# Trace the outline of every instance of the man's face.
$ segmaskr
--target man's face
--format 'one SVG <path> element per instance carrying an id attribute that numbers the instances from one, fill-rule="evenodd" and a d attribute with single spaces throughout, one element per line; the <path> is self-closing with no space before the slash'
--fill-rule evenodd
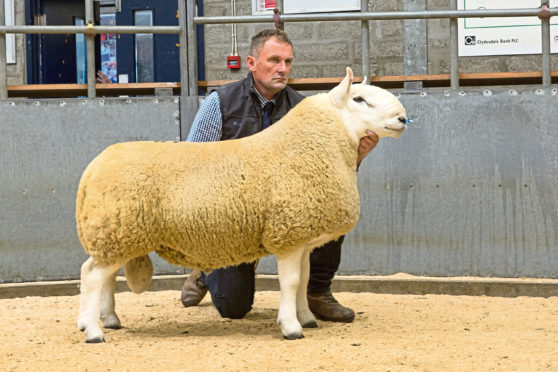
<path id="1" fill-rule="evenodd" d="M 293 51 L 291 45 L 286 43 L 278 42 L 276 38 L 272 37 L 266 41 L 262 49 L 257 57 L 251 56 L 247 56 L 247 64 L 253 75 L 255 85 L 259 92 L 268 99 L 272 98 L 283 89 L 286 87 L 291 70 L 293 57 Z"/>

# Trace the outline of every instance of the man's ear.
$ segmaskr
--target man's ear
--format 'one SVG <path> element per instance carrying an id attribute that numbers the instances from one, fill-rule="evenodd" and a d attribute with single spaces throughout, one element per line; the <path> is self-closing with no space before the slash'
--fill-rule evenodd
<path id="1" fill-rule="evenodd" d="M 339 108 L 344 106 L 346 102 L 350 88 L 354 78 L 352 69 L 347 66 L 345 78 L 341 81 L 339 85 L 335 87 L 329 92 L 329 96 L 330 96 L 334 104 Z"/>
<path id="2" fill-rule="evenodd" d="M 255 67 L 255 57 L 248 55 L 246 58 L 246 62 L 248 67 L 250 71 L 254 71 Z"/>

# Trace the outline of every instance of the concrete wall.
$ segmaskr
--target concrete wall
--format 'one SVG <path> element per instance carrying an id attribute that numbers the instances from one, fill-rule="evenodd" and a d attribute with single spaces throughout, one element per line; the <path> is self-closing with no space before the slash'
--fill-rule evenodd
<path id="1" fill-rule="evenodd" d="M 347 235 L 339 274 L 390 274 L 400 272 L 431 276 L 484 276 L 557 278 L 558 272 L 558 128 L 555 123 L 558 112 L 556 91 L 486 91 L 446 92 L 439 90 L 426 90 L 419 94 L 402 93 L 401 99 L 414 123 L 400 140 L 384 139 L 362 165 L 358 175 L 361 198 L 361 218 L 356 228 Z M 0 282 L 28 281 L 78 278 L 81 263 L 86 259 L 75 232 L 75 197 L 80 176 L 88 163 L 104 148 L 112 143 L 133 140 L 175 140 L 179 133 L 179 103 L 177 97 L 163 97 L 156 99 L 146 98 L 79 100 L 28 100 L 0 102 L 0 272 Z M 155 261 L 156 273 L 185 273 L 184 269 L 170 265 L 159 259 Z M 258 272 L 276 273 L 274 258 L 261 260 Z"/>
<path id="2" fill-rule="evenodd" d="M 26 100 L 0 101 L 0 254 L 0 282 L 26 281 L 75 278 L 79 276 L 79 267 L 87 257 L 80 245 L 75 228 L 75 197 L 81 174 L 87 165 L 95 156 L 112 143 L 136 140 L 175 140 L 179 135 L 179 98 L 109 99 L 85 100 L 76 99 L 60 100 Z M 169 267 L 163 263 L 158 264 L 158 270 L 183 273 L 182 269 Z"/>
<path id="3" fill-rule="evenodd" d="M 442 276 L 558 277 L 558 146 L 558 128 L 555 124 L 554 108 L 557 102 L 556 90 L 550 92 L 494 90 L 490 91 L 467 91 L 465 95 L 424 92 L 418 95 L 404 95 L 401 99 L 410 117 L 416 120 L 401 140 L 383 140 L 371 158 L 367 160 L 359 180 L 363 208 L 360 221 L 353 234 L 349 233 L 342 271 L 348 273 L 388 274 L 403 272 L 417 275 Z"/>
<path id="4" fill-rule="evenodd" d="M 343 248 L 343 255 L 339 274 L 388 275 L 401 272 L 417 275 L 436 276 L 533 277 L 558 278 L 558 146 L 558 128 L 555 124 L 556 90 L 546 92 L 530 90 L 468 91 L 463 93 L 428 90 L 418 94 L 404 94 L 401 98 L 409 117 L 416 120 L 400 140 L 383 139 L 360 168 L 358 177 L 361 200 L 361 216 L 356 228 L 347 235 Z M 271 271 L 274 266 L 273 259 L 265 259 L 259 266 Z"/>
<path id="5" fill-rule="evenodd" d="M 552 124 L 557 114 L 556 91 L 536 92 L 533 88 L 520 91 L 467 91 L 463 94 L 428 89 L 419 94 L 403 94 L 401 99 L 416 122 L 401 140 L 384 140 L 358 173 L 362 200 L 362 217 L 356 228 L 347 236 L 340 274 L 388 274 L 400 272 L 422 275 L 454 275 L 558 277 L 557 205 L 558 197 L 557 128 Z M 177 97 L 81 100 L 17 100 L 0 102 L 0 266 L 0 282 L 76 278 L 85 256 L 75 233 L 74 210 L 75 193 L 81 172 L 94 156 L 111 143 L 132 140 L 173 140 L 180 135 L 179 104 Z M 286 28 L 295 43 L 295 77 L 341 76 L 345 65 L 360 69 L 360 28 L 358 22 L 288 24 Z M 371 23 L 372 74 L 388 75 L 404 73 L 402 22 L 386 21 Z M 233 73 L 224 68 L 224 58 L 230 52 L 229 26 L 206 26 L 207 79 L 238 79 L 247 71 Z M 539 68 L 537 55 L 460 59 L 461 72 L 535 70 Z M 449 72 L 447 21 L 428 21 L 428 73 Z M 240 55 L 246 57 L 250 35 L 270 25 L 238 25 Z M 206 1 L 206 15 L 230 14 L 230 1 Z M 401 1 L 386 1 L 379 5 L 371 3 L 370 9 L 376 11 L 401 10 Z M 9 66 L 10 84 L 17 80 L 15 69 L 25 70 L 20 41 L 17 57 L 19 65 Z M 185 270 L 156 260 L 156 273 L 181 273 Z M 259 273 L 275 273 L 273 258 L 261 260 Z M 447 1 L 426 1 L 427 9 L 446 9 Z M 240 0 L 237 14 L 249 14 L 251 9 L 249 1 Z M 23 2 L 15 0 L 20 20 Z"/>

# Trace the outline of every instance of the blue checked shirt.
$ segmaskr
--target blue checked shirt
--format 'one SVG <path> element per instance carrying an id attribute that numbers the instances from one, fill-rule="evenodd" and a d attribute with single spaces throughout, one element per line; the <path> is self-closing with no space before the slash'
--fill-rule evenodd
<path id="1" fill-rule="evenodd" d="M 212 142 L 220 140 L 222 135 L 222 119 L 220 109 L 220 102 L 218 94 L 215 90 L 207 96 L 202 102 L 194 119 L 193 123 L 186 141 L 191 142 Z M 259 100 L 262 110 L 265 105 L 269 101 L 264 97 L 252 86 Z M 270 101 L 276 103 L 277 96 Z"/>

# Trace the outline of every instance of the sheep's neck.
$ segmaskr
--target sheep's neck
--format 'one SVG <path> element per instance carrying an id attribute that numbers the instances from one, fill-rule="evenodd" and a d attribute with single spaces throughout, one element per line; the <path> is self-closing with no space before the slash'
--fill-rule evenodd
<path id="1" fill-rule="evenodd" d="M 285 116 L 283 120 L 276 123 L 275 133 L 269 135 L 281 137 L 286 152 L 298 157 L 303 156 L 310 150 L 320 149 L 320 159 L 327 163 L 342 161 L 345 166 L 356 171 L 356 167 L 358 143 L 349 135 L 338 111 L 331 107 L 326 94 L 320 94 L 305 99 Z"/>

